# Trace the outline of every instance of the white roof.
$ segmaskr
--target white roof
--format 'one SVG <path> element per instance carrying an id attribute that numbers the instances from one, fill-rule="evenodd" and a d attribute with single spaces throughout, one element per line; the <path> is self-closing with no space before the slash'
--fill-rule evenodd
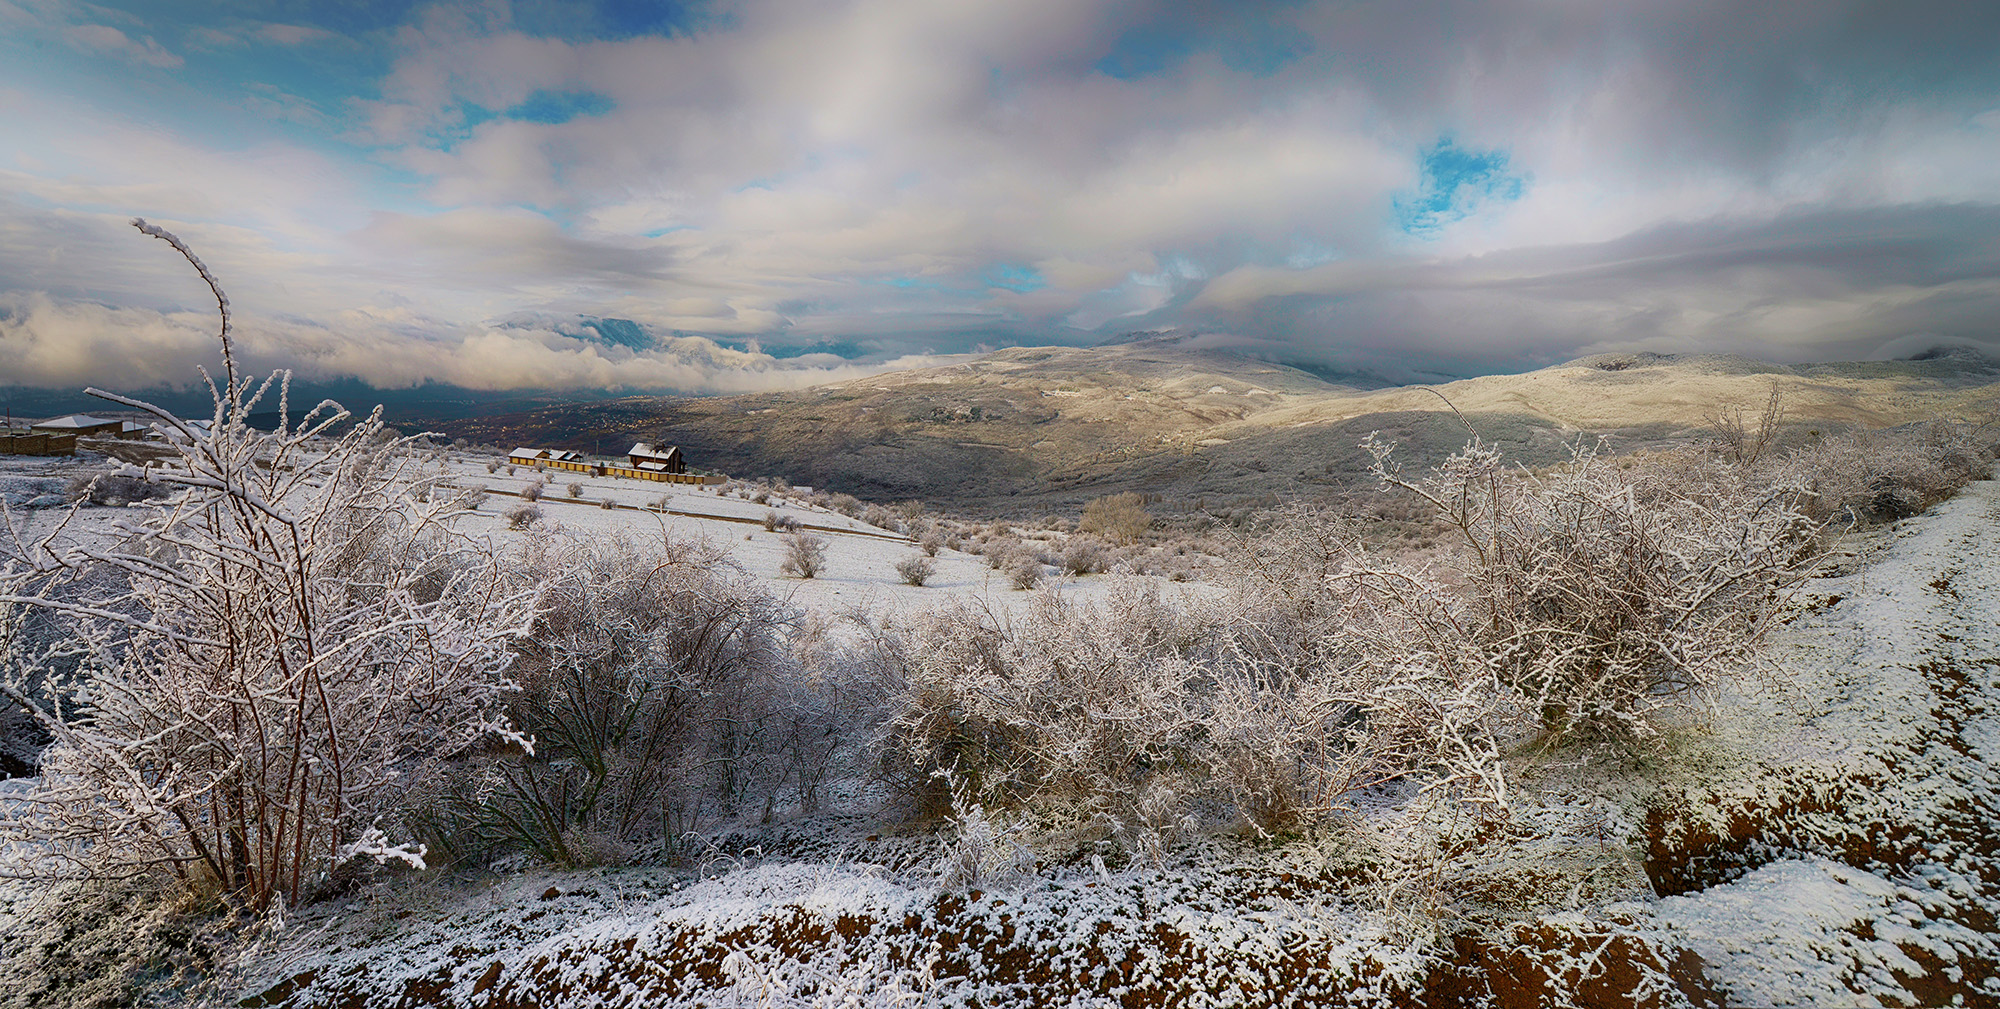
<path id="1" fill-rule="evenodd" d="M 520 447 L 513 450 L 508 458 L 542 458 L 548 454 L 548 450 L 525 447 Z"/>
<path id="2" fill-rule="evenodd" d="M 87 415 L 78 414 L 48 420 L 35 424 L 35 428 L 71 429 L 77 429 L 107 425 L 117 422 Z"/>

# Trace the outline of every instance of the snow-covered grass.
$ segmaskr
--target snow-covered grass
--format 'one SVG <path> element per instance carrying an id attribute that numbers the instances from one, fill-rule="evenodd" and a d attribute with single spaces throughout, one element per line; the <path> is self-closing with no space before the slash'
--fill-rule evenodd
<path id="1" fill-rule="evenodd" d="M 907 585 L 895 565 L 922 551 L 912 538 L 811 504 L 795 496 L 775 495 L 762 504 L 715 486 L 668 484 L 547 470 L 551 484 L 535 504 L 544 513 L 540 523 L 588 536 L 627 536 L 636 541 L 661 538 L 702 539 L 727 547 L 733 559 L 781 599 L 823 613 L 859 612 L 879 615 L 885 610 L 942 606 L 955 596 L 975 598 L 982 607 L 1009 613 L 1025 605 L 1031 594 L 1014 589 L 1008 572 L 992 569 L 983 557 L 941 546 L 934 557 L 936 569 L 920 587 Z M 477 509 L 478 516 L 460 526 L 464 531 L 487 534 L 503 547 L 519 542 L 529 532 L 510 528 L 505 513 L 523 503 L 522 489 L 543 476 L 527 467 L 487 474 L 484 458 L 455 455 L 446 472 L 455 487 L 486 489 L 490 495 Z M 787 546 L 784 532 L 765 529 L 767 512 L 791 519 L 825 541 L 825 566 L 811 580 L 788 576 L 782 569 Z M 1120 577 L 1064 577 L 1048 566 L 1045 581 L 1058 594 L 1081 601 L 1105 598 Z M 1126 575 L 1150 584 L 1169 585 L 1166 578 Z M 1172 589 L 1199 593 L 1213 590 L 1197 584 Z M 574 482 L 583 486 L 581 495 L 572 499 L 566 489 Z"/>

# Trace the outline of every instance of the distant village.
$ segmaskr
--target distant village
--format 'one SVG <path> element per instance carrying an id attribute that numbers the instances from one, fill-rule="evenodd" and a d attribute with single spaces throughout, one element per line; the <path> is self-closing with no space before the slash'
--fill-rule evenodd
<path id="1" fill-rule="evenodd" d="M 626 466 L 611 462 L 595 462 L 572 450 L 518 447 L 509 454 L 508 464 L 578 472 L 601 477 L 605 476 L 684 484 L 721 484 L 726 480 L 721 475 L 688 473 L 684 456 L 677 446 L 662 448 L 640 441 L 628 451 Z"/>
<path id="2" fill-rule="evenodd" d="M 625 463 L 591 460 L 578 451 L 551 448 L 517 447 L 508 456 L 509 465 L 571 471 L 602 477 L 615 477 L 681 484 L 722 484 L 726 478 L 716 474 L 689 474 L 685 457 L 678 446 L 662 447 L 639 441 L 626 454 Z M 165 439 L 158 426 L 131 420 L 73 414 L 22 425 L 10 420 L 0 432 L 0 454 L 31 456 L 75 455 L 80 440 L 105 439 L 137 441 Z M 186 421 L 190 429 L 206 430 L 210 421 Z"/>
<path id="3" fill-rule="evenodd" d="M 24 427 L 17 426 L 10 420 L 5 430 L 0 432 L 0 454 L 43 456 L 71 455 L 75 453 L 79 438 L 135 440 L 160 437 L 151 425 L 129 420 L 102 418 L 84 414 L 72 414 L 29 424 Z M 191 422 L 190 427 L 206 428 L 208 421 Z"/>

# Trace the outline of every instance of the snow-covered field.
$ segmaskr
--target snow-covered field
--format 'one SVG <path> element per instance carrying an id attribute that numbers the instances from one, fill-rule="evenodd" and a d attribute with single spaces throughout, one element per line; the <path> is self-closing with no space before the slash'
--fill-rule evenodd
<path id="1" fill-rule="evenodd" d="M 942 605 L 954 597 L 968 598 L 999 613 L 1024 605 L 1032 593 L 1013 590 L 1006 572 L 993 570 L 983 557 L 941 547 L 935 556 L 936 572 L 920 587 L 904 584 L 894 565 L 920 552 L 911 538 L 814 505 L 793 496 L 774 496 L 764 505 L 714 486 L 667 484 L 548 470 L 549 481 L 537 502 L 544 531 L 559 528 L 588 537 L 626 536 L 637 542 L 662 537 L 706 540 L 727 546 L 733 559 L 780 598 L 809 609 L 832 613 L 853 610 L 877 614 L 888 608 Z M 524 467 L 490 473 L 476 459 L 447 464 L 454 486 L 486 489 L 490 495 L 460 529 L 489 537 L 504 549 L 534 532 L 511 529 L 506 513 L 530 503 L 520 495 L 543 475 Z M 825 568 L 812 579 L 800 579 L 780 571 L 787 547 L 785 533 L 765 530 L 763 521 L 770 513 L 797 521 L 804 531 L 825 541 Z M 1102 598 L 1121 580 L 1156 584 L 1174 593 L 1204 589 L 1169 583 L 1165 578 L 1102 575 L 1067 579 L 1048 568 L 1049 589 L 1076 601 Z M 571 497 L 570 485 L 581 485 L 581 494 Z"/>
<path id="2" fill-rule="evenodd" d="M 485 457 L 454 455 L 444 468 L 451 486 L 489 492 L 473 513 L 460 520 L 458 530 L 508 550 L 532 534 L 564 531 L 587 538 L 625 537 L 638 545 L 661 538 L 705 540 L 727 547 L 732 559 L 776 596 L 800 607 L 832 614 L 856 610 L 877 615 L 887 608 L 928 607 L 966 598 L 998 613 L 1025 605 L 1033 594 L 1013 589 L 1006 572 L 993 570 L 983 557 L 941 547 L 935 556 L 935 573 L 920 587 L 904 584 L 894 565 L 921 552 L 911 538 L 811 504 L 797 497 L 775 496 L 763 505 L 715 486 L 670 484 L 519 467 L 488 473 Z M 25 540 L 47 534 L 66 518 L 65 483 L 106 471 L 110 461 L 88 454 L 76 457 L 42 458 L 0 456 L 0 489 Z M 797 521 L 805 532 L 824 540 L 826 566 L 811 580 L 782 573 L 786 535 L 763 528 L 768 513 Z M 1159 577 L 1099 575 L 1066 579 L 1053 567 L 1045 569 L 1047 590 L 1077 601 L 1103 598 L 1123 581 L 1157 585 L 1170 594 L 1209 591 L 1202 585 L 1175 584 Z M 104 537 L 123 512 L 119 507 L 88 508 L 62 532 L 68 538 Z M 513 529 L 507 513 L 532 504 L 543 517 L 529 530 Z M 541 499 L 529 502 L 522 492 L 548 473 Z M 571 497 L 570 485 L 581 485 L 581 494 Z"/>

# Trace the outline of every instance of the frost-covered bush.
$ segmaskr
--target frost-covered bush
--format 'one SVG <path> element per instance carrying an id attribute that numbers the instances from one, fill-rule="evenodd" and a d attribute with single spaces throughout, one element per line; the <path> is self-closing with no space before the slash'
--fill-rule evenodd
<path id="1" fill-rule="evenodd" d="M 565 491 L 570 499 L 581 499 L 584 493 L 584 486 L 582 482 L 576 481 L 568 484 Z"/>
<path id="2" fill-rule="evenodd" d="M 141 477 L 128 474 L 110 474 L 91 478 L 79 477 L 70 479 L 65 486 L 65 497 L 70 503 L 83 502 L 95 505 L 118 505 L 151 500 L 166 496 L 170 490 L 166 485 L 147 481 Z"/>
<path id="3" fill-rule="evenodd" d="M 1031 552 L 1022 551 L 1007 555 L 1007 572 L 1010 583 L 1015 590 L 1024 591 L 1032 589 L 1041 583 L 1043 576 L 1043 565 L 1039 557 Z"/>
<path id="4" fill-rule="evenodd" d="M 1455 534 L 1462 557 L 1463 590 L 1447 588 L 1416 573 L 1392 568 L 1345 571 L 1333 580 L 1370 613 L 1405 637 L 1400 663 L 1419 658 L 1455 681 L 1475 667 L 1492 676 L 1537 718 L 1542 727 L 1557 734 L 1636 740 L 1653 735 L 1649 713 L 1714 686 L 1749 655 L 1810 557 L 1818 527 L 1801 511 L 1802 489 L 1792 482 L 1758 483 L 1739 467 L 1693 453 L 1672 453 L 1623 468 L 1581 447 L 1571 461 L 1540 474 L 1507 471 L 1498 452 L 1476 440 L 1422 479 L 1406 480 L 1395 471 L 1386 445 L 1370 440 L 1380 479 L 1418 495 Z"/>
<path id="5" fill-rule="evenodd" d="M 815 578 L 825 566 L 825 538 L 801 531 L 795 531 L 785 535 L 786 549 L 780 567 L 782 573 L 805 579 Z"/>
<path id="6" fill-rule="evenodd" d="M 1187 755 L 1199 732 L 1192 683 L 1202 676 L 1187 656 L 1204 638 L 1189 628 L 1189 616 L 1152 594 L 1124 590 L 1100 605 L 1065 606 L 1054 598 L 1037 599 L 1020 619 L 1004 626 L 989 614 L 960 607 L 914 617 L 903 633 L 882 740 L 885 775 L 929 809 L 940 812 L 955 794 L 965 805 L 1004 806 L 1036 797 L 1101 803 L 1108 811 L 1122 808 L 1155 776 L 1185 777 L 1193 766 Z"/>
<path id="7" fill-rule="evenodd" d="M 901 580 L 906 584 L 920 588 L 935 574 L 936 564 L 931 558 L 922 554 L 917 554 L 897 562 L 894 567 Z"/>
<path id="8" fill-rule="evenodd" d="M 1065 544 L 1059 558 L 1059 567 L 1065 573 L 1074 576 L 1084 576 L 1104 571 L 1107 565 L 1106 554 L 1101 544 L 1091 539 L 1079 536 L 1073 538 Z"/>
<path id="9" fill-rule="evenodd" d="M 505 516 L 510 528 L 516 530 L 525 529 L 537 522 L 543 517 L 539 507 L 532 504 L 523 504 L 510 509 Z"/>
<path id="10" fill-rule="evenodd" d="M 155 416 L 174 453 L 160 465 L 123 474 L 169 487 L 174 496 L 127 526 L 128 540 L 110 547 L 68 546 L 9 538 L 0 601 L 67 617 L 74 635 L 46 650 L 10 656 L 7 696 L 29 708 L 54 741 L 43 755 L 39 787 L 6 827 L 9 835 L 47 847 L 34 870 L 54 876 L 169 876 L 235 896 L 255 907 L 302 898 L 334 869 L 357 855 L 422 864 L 422 851 L 385 834 L 410 784 L 435 760 L 507 731 L 502 711 L 510 642 L 531 612 L 533 588 L 504 589 L 495 561 L 450 535 L 451 505 L 416 501 L 410 487 L 435 478 L 415 468 L 407 441 L 386 433 L 378 412 L 358 421 L 329 401 L 291 422 L 284 372 L 259 383 L 239 374 L 221 288 L 179 240 L 138 220 L 140 230 L 172 243 L 208 280 L 222 309 L 223 381 L 213 384 L 213 425 L 200 429 L 151 404 L 107 393 L 92 394 Z M 117 572 L 114 589 L 77 595 L 64 592 L 104 571 Z M 278 429 L 260 433 L 248 418 L 275 405 Z M 23 688 L 44 672 L 43 703 Z"/>
<path id="11" fill-rule="evenodd" d="M 861 520 L 869 525 L 891 531 L 900 531 L 901 526 L 894 514 L 889 509 L 878 504 L 868 504 L 861 513 Z"/>
<path id="12" fill-rule="evenodd" d="M 1840 529 L 1891 521 L 1915 514 L 1948 497 L 1969 481 L 1991 473 L 1995 445 L 1981 445 L 1971 425 L 1942 420 L 1884 431 L 1859 431 L 1822 437 L 1788 457 L 1779 468 L 1782 474 L 1801 483 L 1810 494 L 1804 508 L 1814 517 Z"/>
<path id="13" fill-rule="evenodd" d="M 540 480 L 532 480 L 524 485 L 520 493 L 522 499 L 528 502 L 538 501 L 544 494 L 544 483 Z"/>
<path id="14" fill-rule="evenodd" d="M 838 733 L 809 698 L 811 688 L 796 672 L 785 634 L 792 616 L 734 565 L 723 548 L 677 540 L 646 547 L 623 539 L 602 542 L 545 534 L 525 543 L 514 575 L 526 584 L 547 583 L 541 610 L 520 645 L 520 692 L 509 704 L 510 718 L 535 744 L 463 764 L 428 812 L 427 831 L 463 858 L 524 850 L 553 863 L 571 865 L 618 860 L 644 845 L 674 841 L 706 812 L 732 810 L 750 801 L 752 784 L 798 775 L 793 760 L 821 761 L 825 755 L 790 748 L 792 719 L 821 719 L 801 737 Z"/>

